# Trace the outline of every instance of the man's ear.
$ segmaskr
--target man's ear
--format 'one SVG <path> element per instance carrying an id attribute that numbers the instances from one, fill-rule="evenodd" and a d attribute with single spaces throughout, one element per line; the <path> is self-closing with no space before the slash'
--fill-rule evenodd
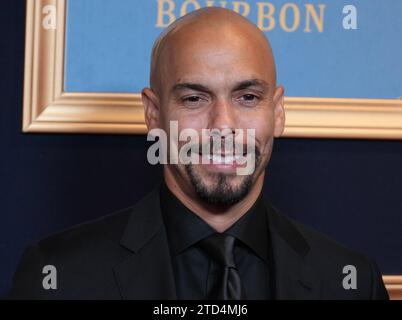
<path id="1" fill-rule="evenodd" d="M 276 88 L 274 94 L 273 98 L 274 112 L 274 137 L 279 137 L 283 134 L 285 127 L 285 120 L 284 99 L 284 87 L 281 85 Z"/>
<path id="2" fill-rule="evenodd" d="M 144 88 L 141 93 L 142 100 L 144 107 L 144 111 L 146 124 L 149 131 L 155 128 L 160 128 L 160 124 L 159 122 L 160 118 L 160 114 L 159 99 L 152 89 L 148 88 Z"/>

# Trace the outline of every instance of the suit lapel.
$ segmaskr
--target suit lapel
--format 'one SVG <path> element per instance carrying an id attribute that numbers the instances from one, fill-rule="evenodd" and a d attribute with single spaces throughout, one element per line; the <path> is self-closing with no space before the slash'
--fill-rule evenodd
<path id="1" fill-rule="evenodd" d="M 176 299 L 175 286 L 172 265 L 165 231 L 160 210 L 159 195 L 159 187 L 157 187 L 134 207 L 121 241 L 121 245 L 129 250 L 127 258 L 114 268 L 114 273 L 121 295 L 123 299 Z"/>
<path id="2" fill-rule="evenodd" d="M 272 246 L 272 257 L 274 268 L 275 290 L 275 299 L 318 299 L 320 295 L 321 282 L 316 271 L 307 264 L 304 258 L 309 253 L 310 248 L 307 242 L 290 220 L 278 212 L 271 206 L 267 202 L 268 220 Z"/>
<path id="3" fill-rule="evenodd" d="M 123 299 L 177 299 L 169 247 L 160 209 L 159 186 L 132 208 L 132 212 L 121 240 L 121 245 L 129 251 L 126 258 L 114 268 L 115 279 Z M 275 288 L 275 299 L 319 299 L 321 282 L 316 271 L 307 264 L 304 259 L 310 249 L 309 245 L 291 221 L 279 212 L 267 202 L 266 204 L 272 248 L 272 258 L 274 270 Z"/>

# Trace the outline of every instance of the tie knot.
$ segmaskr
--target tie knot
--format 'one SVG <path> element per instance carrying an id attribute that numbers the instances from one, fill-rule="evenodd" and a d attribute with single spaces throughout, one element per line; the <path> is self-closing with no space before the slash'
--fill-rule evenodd
<path id="1" fill-rule="evenodd" d="M 200 241 L 200 247 L 210 258 L 214 260 L 218 263 L 227 267 L 231 267 L 236 268 L 233 251 L 234 247 L 235 239 L 234 237 L 224 233 L 216 233 Z"/>

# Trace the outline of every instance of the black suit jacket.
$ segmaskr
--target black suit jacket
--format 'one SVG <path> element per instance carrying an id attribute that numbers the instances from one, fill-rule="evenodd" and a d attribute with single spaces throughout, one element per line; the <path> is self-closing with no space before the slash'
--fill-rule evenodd
<path id="1" fill-rule="evenodd" d="M 166 233 L 161 216 L 158 187 L 135 205 L 95 221 L 83 224 L 48 238 L 27 249 L 16 272 L 13 285 L 9 298 L 14 299 L 176 299 L 175 284 Z M 373 261 L 349 249 L 338 244 L 319 233 L 288 218 L 266 203 L 273 257 L 275 286 L 274 290 L 276 299 L 387 299 L 388 296 L 382 281 L 381 275 Z M 54 265 L 57 270 L 57 289 L 44 290 L 42 285 L 43 275 L 42 270 L 45 265 Z M 345 276 L 342 271 L 345 265 L 354 265 L 357 271 L 357 289 L 344 290 L 341 282 Z"/>

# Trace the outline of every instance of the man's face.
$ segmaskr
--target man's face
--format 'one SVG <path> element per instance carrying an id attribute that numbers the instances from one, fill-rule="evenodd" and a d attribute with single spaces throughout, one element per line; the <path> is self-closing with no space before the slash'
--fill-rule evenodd
<path id="1" fill-rule="evenodd" d="M 155 125 L 169 133 L 170 121 L 177 121 L 179 131 L 188 128 L 195 129 L 202 137 L 202 129 L 216 129 L 226 133 L 220 136 L 222 144 L 234 130 L 243 130 L 243 136 L 231 136 L 236 144 L 242 145 L 245 152 L 250 138 L 247 134 L 247 129 L 255 129 L 255 171 L 250 175 L 237 175 L 239 163 L 218 163 L 202 164 L 203 151 L 199 149 L 200 164 L 167 164 L 165 170 L 185 192 L 193 190 L 201 199 L 212 204 L 227 205 L 237 203 L 243 199 L 258 180 L 262 181 L 265 169 L 271 154 L 274 136 L 279 136 L 283 130 L 283 88 L 275 89 L 275 78 L 272 61 L 268 58 L 267 48 L 256 39 L 250 40 L 247 36 L 237 35 L 230 31 L 223 30 L 218 35 L 207 31 L 197 35 L 190 32 L 175 36 L 166 47 L 161 60 L 161 68 L 159 98 L 159 115 Z M 222 162 L 226 156 L 233 155 L 233 150 L 222 150 Z M 179 148 L 187 142 L 179 142 Z"/>

